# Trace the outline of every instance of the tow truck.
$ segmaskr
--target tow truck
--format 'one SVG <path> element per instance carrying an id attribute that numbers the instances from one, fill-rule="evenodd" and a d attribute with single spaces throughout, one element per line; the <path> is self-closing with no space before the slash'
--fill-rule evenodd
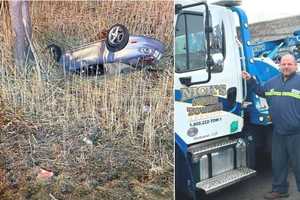
<path id="1" fill-rule="evenodd" d="M 175 199 L 203 199 L 206 195 L 220 190 L 231 185 L 247 179 L 255 175 L 258 155 L 262 152 L 271 153 L 266 142 L 271 135 L 272 125 L 266 100 L 258 96 L 248 89 L 246 82 L 242 79 L 241 72 L 244 70 L 250 73 L 260 84 L 264 84 L 267 80 L 280 73 L 277 63 L 281 55 L 291 51 L 299 61 L 300 57 L 300 31 L 295 31 L 294 35 L 284 38 L 252 44 L 247 15 L 240 7 L 241 1 L 232 1 L 222 0 L 209 5 L 206 1 L 190 4 L 175 4 L 175 40 L 174 111 L 175 157 Z"/>

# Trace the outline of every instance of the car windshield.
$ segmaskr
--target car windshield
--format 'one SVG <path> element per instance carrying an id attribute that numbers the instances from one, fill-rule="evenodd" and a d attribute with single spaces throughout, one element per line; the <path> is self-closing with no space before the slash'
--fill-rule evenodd
<path id="1" fill-rule="evenodd" d="M 202 14 L 194 14 L 186 13 L 178 16 L 176 27 L 175 40 L 175 65 L 177 73 L 190 71 L 202 69 L 206 69 L 206 43 L 204 31 L 204 18 Z"/>

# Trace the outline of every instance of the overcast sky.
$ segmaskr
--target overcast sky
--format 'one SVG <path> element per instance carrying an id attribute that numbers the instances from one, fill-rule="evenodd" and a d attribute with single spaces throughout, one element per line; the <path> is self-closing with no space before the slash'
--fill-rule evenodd
<path id="1" fill-rule="evenodd" d="M 242 6 L 241 6 L 246 12 L 248 16 L 249 23 L 257 22 L 259 21 L 263 21 L 280 18 L 291 16 L 300 15 L 300 2 L 296 0 L 285 0 L 281 1 L 277 0 L 278 1 L 270 0 L 243 0 L 242 2 Z"/>
<path id="2" fill-rule="evenodd" d="M 300 1 L 294 0 L 281 0 L 283 1 L 276 0 L 278 1 L 272 0 L 242 0 L 242 6 L 241 6 L 245 11 L 248 17 L 249 24 L 250 23 L 258 22 L 260 21 L 264 21 L 281 18 L 291 16 L 300 15 Z M 199 0 L 186 0 L 187 3 L 188 2 L 199 2 Z M 214 2 L 217 0 L 206 0 L 209 2 Z M 184 0 L 178 0 L 181 2 L 186 1 Z"/>

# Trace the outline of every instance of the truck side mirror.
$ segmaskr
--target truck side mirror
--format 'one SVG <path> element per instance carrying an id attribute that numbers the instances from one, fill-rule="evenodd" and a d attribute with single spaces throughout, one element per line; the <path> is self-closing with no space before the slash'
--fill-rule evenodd
<path id="1" fill-rule="evenodd" d="M 175 14 L 178 14 L 183 8 L 182 4 L 175 4 Z"/>
<path id="2" fill-rule="evenodd" d="M 210 34 L 211 36 L 211 40 L 209 48 L 211 49 L 211 61 L 212 59 L 211 68 L 211 73 L 219 73 L 223 71 L 224 65 L 224 61 L 226 56 L 225 37 L 225 32 L 224 23 L 222 22 L 223 23 L 219 23 L 213 26 L 213 30 Z"/>
<path id="3" fill-rule="evenodd" d="M 211 72 L 214 73 L 218 73 L 223 71 L 224 63 L 224 57 L 222 53 L 216 53 L 211 55 L 212 61 Z"/>

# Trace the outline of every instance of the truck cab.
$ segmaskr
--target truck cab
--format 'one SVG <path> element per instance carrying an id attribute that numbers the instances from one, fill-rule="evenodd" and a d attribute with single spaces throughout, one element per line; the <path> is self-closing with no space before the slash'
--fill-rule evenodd
<path id="1" fill-rule="evenodd" d="M 251 38 L 246 14 L 238 6 L 240 1 L 222 1 L 211 5 L 203 2 L 186 5 L 176 4 L 175 27 L 175 59 L 174 92 L 175 99 L 174 106 L 175 156 L 175 181 L 176 199 L 201 199 L 203 194 L 209 194 L 255 175 L 255 159 L 256 139 L 249 125 L 267 125 L 271 124 L 267 105 L 265 99 L 259 97 L 252 92 L 247 90 L 247 85 L 240 74 L 244 70 L 253 75 L 259 82 L 263 83 L 278 73 L 275 63 L 268 63 L 261 59 L 253 57 L 253 48 L 250 42 Z"/>

